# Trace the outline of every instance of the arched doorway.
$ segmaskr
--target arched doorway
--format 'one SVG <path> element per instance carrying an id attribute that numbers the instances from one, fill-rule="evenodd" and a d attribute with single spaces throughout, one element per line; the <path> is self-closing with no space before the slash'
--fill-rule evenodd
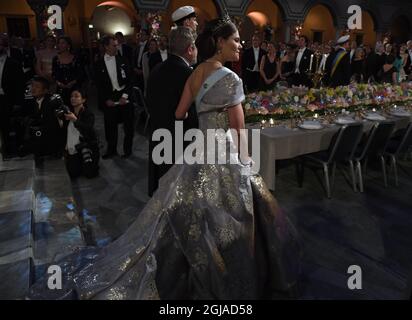
<path id="1" fill-rule="evenodd" d="M 377 37 L 376 32 L 376 28 L 375 21 L 372 16 L 368 11 L 364 10 L 362 10 L 362 29 L 360 30 L 355 30 L 353 33 L 354 39 L 358 44 L 358 45 L 362 44 L 367 45 L 374 47 L 376 42 Z"/>
<path id="2" fill-rule="evenodd" d="M 283 40 L 282 23 L 283 20 L 281 8 L 272 0 L 262 0 L 258 1 L 252 1 L 248 8 L 247 7 L 245 18 L 241 26 L 240 35 L 243 40 L 250 40 L 253 34 L 257 32 L 261 34 L 263 39 L 271 41 L 278 41 Z"/>
<path id="3" fill-rule="evenodd" d="M 162 28 L 163 28 L 163 32 L 167 33 L 170 29 L 173 24 L 172 19 L 171 21 L 171 16 L 174 11 L 180 7 L 185 6 L 193 6 L 197 15 L 197 19 L 199 24 L 198 31 L 202 30 L 206 22 L 211 20 L 217 18 L 219 10 L 213 1 L 207 0 L 209 1 L 201 0 L 171 0 L 169 6 Z"/>
<path id="4" fill-rule="evenodd" d="M 336 34 L 335 24 L 334 17 L 330 9 L 324 5 L 320 4 L 312 7 L 307 14 L 304 21 L 302 32 L 303 35 L 307 36 L 310 41 L 321 43 L 324 43 L 331 40 L 335 40 Z"/>
<path id="5" fill-rule="evenodd" d="M 91 18 L 89 27 L 96 36 L 98 38 L 103 35 L 111 34 L 112 35 L 120 31 L 127 37 L 132 37 L 135 32 L 135 28 L 138 20 L 137 12 L 123 3 L 118 1 L 106 1 L 98 4 L 94 10 Z"/>
<path id="6" fill-rule="evenodd" d="M 392 23 L 391 28 L 392 41 L 396 43 L 404 43 L 408 41 L 411 34 L 411 25 L 410 21 L 408 17 L 404 15 L 401 15 L 393 19 Z"/>

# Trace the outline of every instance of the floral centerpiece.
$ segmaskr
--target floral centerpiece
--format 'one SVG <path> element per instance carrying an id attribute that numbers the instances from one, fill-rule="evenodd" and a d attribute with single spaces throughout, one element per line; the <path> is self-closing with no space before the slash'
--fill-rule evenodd
<path id="1" fill-rule="evenodd" d="M 247 96 L 244 106 L 246 115 L 246 122 L 259 122 L 270 118 L 280 120 L 289 118 L 299 113 L 305 115 L 310 115 L 315 112 L 318 113 L 324 113 L 328 111 L 338 111 L 339 109 L 354 110 L 361 108 L 369 109 L 376 108 L 385 108 L 393 104 L 406 105 L 412 105 L 412 82 L 406 82 L 399 85 L 383 84 L 355 84 L 334 88 L 309 89 L 304 87 L 279 88 L 272 91 L 252 93 Z"/>

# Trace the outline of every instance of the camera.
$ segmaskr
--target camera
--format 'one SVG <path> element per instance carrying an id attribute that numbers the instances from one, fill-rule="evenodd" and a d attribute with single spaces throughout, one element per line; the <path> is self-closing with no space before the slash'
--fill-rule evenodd
<path id="1" fill-rule="evenodd" d="M 92 151 L 89 147 L 87 143 L 81 143 L 75 146 L 76 149 L 81 156 L 84 164 L 85 164 L 93 162 L 92 155 Z"/>
<path id="2" fill-rule="evenodd" d="M 69 107 L 65 105 L 60 95 L 56 95 L 56 94 L 51 97 L 50 102 L 54 108 L 56 117 L 61 120 L 65 120 L 65 115 L 71 113 L 71 111 Z"/>

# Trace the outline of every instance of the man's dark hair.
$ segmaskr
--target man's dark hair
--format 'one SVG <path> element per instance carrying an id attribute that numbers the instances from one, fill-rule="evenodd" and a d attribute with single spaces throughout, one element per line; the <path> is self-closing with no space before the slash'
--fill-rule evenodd
<path id="1" fill-rule="evenodd" d="M 175 22 L 176 25 L 179 26 L 183 26 L 185 21 L 185 20 L 190 19 L 194 17 L 197 17 L 196 13 L 194 12 L 189 15 Z"/>
<path id="2" fill-rule="evenodd" d="M 115 41 L 116 40 L 114 36 L 107 35 L 105 36 L 101 39 L 102 46 L 103 45 L 105 47 L 107 47 L 110 43 L 111 40 Z"/>
<path id="3" fill-rule="evenodd" d="M 301 35 L 300 38 L 303 38 L 305 40 L 305 44 L 308 45 L 309 44 L 309 40 L 307 36 L 303 35 Z"/>
<path id="4" fill-rule="evenodd" d="M 117 36 L 122 37 L 124 37 L 123 33 L 119 31 L 120 32 L 116 32 L 115 34 L 116 38 Z"/>
<path id="5" fill-rule="evenodd" d="M 44 89 L 45 89 L 49 90 L 50 86 L 50 84 L 49 80 L 43 77 L 39 76 L 34 76 L 32 81 L 35 82 L 41 83 Z"/>

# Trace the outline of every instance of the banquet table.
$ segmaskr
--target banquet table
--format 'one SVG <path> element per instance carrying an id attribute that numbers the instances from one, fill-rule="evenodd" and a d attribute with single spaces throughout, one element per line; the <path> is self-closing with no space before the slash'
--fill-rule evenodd
<path id="1" fill-rule="evenodd" d="M 323 129 L 317 130 L 308 130 L 297 128 L 291 128 L 286 121 L 283 125 L 279 125 L 262 129 L 260 123 L 251 124 L 247 124 L 246 129 L 260 129 L 260 174 L 270 190 L 274 191 L 276 183 L 276 161 L 291 159 L 303 155 L 317 152 L 327 150 L 333 137 L 338 131 L 341 126 L 334 124 L 326 124 Z M 412 121 L 412 117 L 387 117 L 386 121 L 395 121 L 395 130 L 405 128 Z M 363 120 L 363 128 L 364 132 L 368 132 L 373 127 L 374 121 Z M 249 145 L 251 148 L 251 130 L 248 130 L 249 134 Z"/>

